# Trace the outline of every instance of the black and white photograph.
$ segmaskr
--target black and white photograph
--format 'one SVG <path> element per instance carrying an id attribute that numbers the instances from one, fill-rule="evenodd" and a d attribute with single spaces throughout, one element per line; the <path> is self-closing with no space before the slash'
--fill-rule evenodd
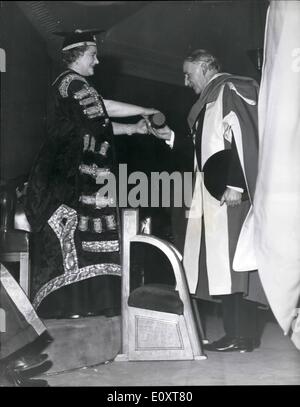
<path id="1" fill-rule="evenodd" d="M 300 0 L 199 0 L 195 1 L 0 1 L 0 387 L 101 388 L 101 404 L 122 403 L 127 406 L 169 402 L 184 405 L 200 400 L 201 389 L 232 388 L 294 387 L 300 385 Z"/>

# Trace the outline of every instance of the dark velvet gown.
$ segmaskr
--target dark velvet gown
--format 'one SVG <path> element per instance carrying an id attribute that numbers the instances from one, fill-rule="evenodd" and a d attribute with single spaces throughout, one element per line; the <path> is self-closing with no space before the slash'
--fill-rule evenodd
<path id="1" fill-rule="evenodd" d="M 107 196 L 101 196 L 103 185 L 99 184 L 99 179 L 116 174 L 116 161 L 112 126 L 101 97 L 85 78 L 73 71 L 69 70 L 60 75 L 52 85 L 53 95 L 48 121 L 48 137 L 35 162 L 29 179 L 26 203 L 26 214 L 33 230 L 32 251 L 33 265 L 31 294 L 34 306 L 41 317 L 50 318 L 64 318 L 72 316 L 106 315 L 110 316 L 120 314 L 120 224 L 115 190 Z"/>

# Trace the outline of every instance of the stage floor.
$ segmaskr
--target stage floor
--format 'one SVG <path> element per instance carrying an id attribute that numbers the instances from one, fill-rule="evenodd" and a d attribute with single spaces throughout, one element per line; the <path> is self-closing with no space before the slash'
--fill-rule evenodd
<path id="1" fill-rule="evenodd" d="M 223 353 L 207 352 L 208 360 L 196 361 L 129 362 L 109 362 L 95 366 L 61 373 L 44 375 L 52 386 L 152 386 L 171 386 L 250 385 L 300 385 L 300 354 L 288 337 L 285 337 L 269 311 L 263 311 L 266 320 L 262 336 L 261 346 L 252 353 Z M 223 335 L 222 325 L 219 315 L 214 314 L 207 317 L 206 326 L 208 337 L 212 340 L 216 339 Z"/>

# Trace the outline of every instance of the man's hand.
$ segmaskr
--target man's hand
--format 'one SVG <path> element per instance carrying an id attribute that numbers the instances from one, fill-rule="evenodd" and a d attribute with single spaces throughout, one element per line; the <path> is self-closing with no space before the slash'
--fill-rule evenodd
<path id="1" fill-rule="evenodd" d="M 143 114 L 144 119 L 145 119 L 149 134 L 153 134 L 156 137 L 160 139 L 169 141 L 171 138 L 172 131 L 167 125 L 162 128 L 156 129 L 151 126 L 151 123 L 148 116 L 144 115 Z"/>
<path id="2" fill-rule="evenodd" d="M 163 140 L 170 140 L 171 138 L 172 130 L 166 125 L 165 127 L 158 129 L 154 129 L 154 128 L 150 126 L 149 131 L 150 129 L 150 133 L 154 135 L 156 137 Z"/>
<path id="3" fill-rule="evenodd" d="M 227 187 L 221 199 L 220 203 L 221 207 L 225 202 L 228 206 L 232 207 L 237 206 L 241 204 L 242 194 L 242 193 L 231 188 Z"/>

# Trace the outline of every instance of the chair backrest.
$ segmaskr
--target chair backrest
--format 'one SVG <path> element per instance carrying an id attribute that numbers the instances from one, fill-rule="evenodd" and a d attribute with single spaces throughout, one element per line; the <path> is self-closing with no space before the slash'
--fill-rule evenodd
<path id="1" fill-rule="evenodd" d="M 14 189 L 5 185 L 0 187 L 0 230 L 3 232 L 14 229 L 14 219 L 16 204 L 16 193 Z"/>
<path id="2" fill-rule="evenodd" d="M 18 262 L 20 263 L 19 283 L 28 297 L 29 296 L 30 284 L 30 271 L 29 248 L 29 233 L 25 230 L 16 230 L 15 225 L 15 216 L 17 200 L 17 195 L 14 187 L 5 185 L 7 186 L 1 186 L 0 193 L 0 212 L 1 216 L 0 225 L 0 260 L 5 263 Z"/>
<path id="3" fill-rule="evenodd" d="M 17 193 L 14 185 L 5 184 L 0 187 L 0 231 L 3 233 L 13 230 L 22 230 L 28 232 L 32 231 L 30 226 L 23 208 L 22 199 Z M 23 189 L 25 188 L 23 183 Z"/>

